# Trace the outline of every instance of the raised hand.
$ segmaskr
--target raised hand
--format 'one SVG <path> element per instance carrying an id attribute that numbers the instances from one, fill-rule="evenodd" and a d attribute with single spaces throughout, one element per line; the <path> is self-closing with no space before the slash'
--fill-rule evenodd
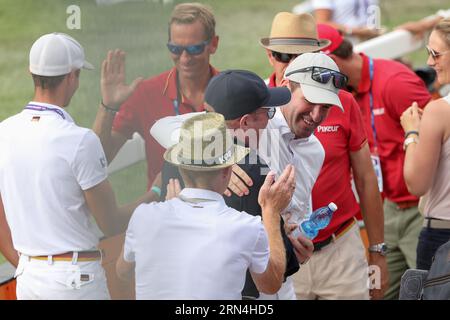
<path id="1" fill-rule="evenodd" d="M 295 189 L 295 170 L 292 165 L 288 165 L 278 179 L 275 182 L 275 173 L 271 171 L 267 176 L 264 183 L 259 192 L 258 201 L 264 213 L 266 210 L 271 211 L 279 215 L 288 205 L 290 203 L 293 193 Z"/>
<path id="2" fill-rule="evenodd" d="M 412 131 L 418 131 L 419 129 L 421 117 L 423 112 L 418 106 L 417 102 L 413 102 L 413 103 L 409 108 L 404 111 L 400 118 L 401 125 L 403 128 L 405 132 Z"/>
<path id="3" fill-rule="evenodd" d="M 107 58 L 102 62 L 101 82 L 102 103 L 110 108 L 118 110 L 121 104 L 130 96 L 137 86 L 142 80 L 142 78 L 135 79 L 130 85 L 126 85 L 125 80 L 125 52 L 118 49 L 108 51 Z"/>

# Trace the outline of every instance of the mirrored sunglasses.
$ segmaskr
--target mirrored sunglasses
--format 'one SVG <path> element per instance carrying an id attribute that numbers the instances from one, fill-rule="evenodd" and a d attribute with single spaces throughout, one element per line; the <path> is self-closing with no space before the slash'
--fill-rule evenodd
<path id="1" fill-rule="evenodd" d="M 311 77 L 313 80 L 322 84 L 325 84 L 329 82 L 332 77 L 333 79 L 333 83 L 334 87 L 338 89 L 342 89 L 346 87 L 348 82 L 348 77 L 340 72 L 327 68 L 319 67 L 313 66 L 315 67 L 310 67 L 302 69 L 292 71 L 286 74 L 285 77 L 289 76 L 296 73 L 311 72 Z"/>
<path id="2" fill-rule="evenodd" d="M 180 55 L 185 51 L 190 55 L 198 55 L 204 52 L 205 47 L 210 43 L 211 39 L 206 40 L 202 42 L 202 43 L 194 45 L 186 46 L 177 45 L 172 43 L 167 43 L 167 46 L 170 52 L 175 55 Z"/>
<path id="3" fill-rule="evenodd" d="M 272 51 L 272 56 L 279 62 L 285 63 L 289 63 L 289 62 L 294 59 L 299 55 L 297 54 L 292 54 L 282 53 L 274 51 Z"/>

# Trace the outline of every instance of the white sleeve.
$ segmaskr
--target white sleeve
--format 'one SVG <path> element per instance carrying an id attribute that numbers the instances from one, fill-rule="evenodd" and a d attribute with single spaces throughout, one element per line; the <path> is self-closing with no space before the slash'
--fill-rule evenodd
<path id="1" fill-rule="evenodd" d="M 134 248 L 135 240 L 134 233 L 131 221 L 127 229 L 125 237 L 124 248 L 124 260 L 128 262 L 135 262 L 135 255 Z"/>
<path id="2" fill-rule="evenodd" d="M 325 9 L 334 10 L 334 5 L 332 0 L 312 0 L 311 2 L 314 10 L 321 9 Z"/>
<path id="3" fill-rule="evenodd" d="M 99 184 L 107 178 L 107 161 L 102 146 L 98 137 L 93 131 L 88 130 L 80 142 L 72 164 L 72 170 L 82 190 L 86 190 Z"/>
<path id="4" fill-rule="evenodd" d="M 262 273 L 266 270 L 269 260 L 269 246 L 268 237 L 262 222 L 260 222 L 259 225 L 258 237 L 256 243 L 251 259 L 251 263 L 249 267 L 250 271 L 258 274 Z"/>
<path id="5" fill-rule="evenodd" d="M 159 119 L 150 129 L 150 133 L 157 142 L 166 149 L 178 143 L 179 142 L 180 130 L 182 125 L 184 121 L 194 116 L 204 113 L 205 112 L 195 112 L 174 116 L 170 116 Z"/>

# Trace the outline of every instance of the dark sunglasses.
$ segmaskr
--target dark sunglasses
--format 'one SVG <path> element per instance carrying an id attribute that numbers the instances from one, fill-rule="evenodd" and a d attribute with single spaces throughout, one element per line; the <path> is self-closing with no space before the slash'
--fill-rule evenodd
<path id="1" fill-rule="evenodd" d="M 333 85 L 338 89 L 342 89 L 347 86 L 348 78 L 347 76 L 337 71 L 327 68 L 319 67 L 313 66 L 315 67 L 310 67 L 289 72 L 284 76 L 287 77 L 296 73 L 308 72 L 311 71 L 311 78 L 315 81 L 320 83 L 325 84 L 329 82 L 332 77 L 333 79 Z"/>
<path id="2" fill-rule="evenodd" d="M 439 57 L 449 52 L 450 52 L 450 50 L 444 51 L 446 52 L 437 52 L 428 46 L 426 46 L 426 48 L 428 55 L 431 55 L 435 61 L 438 57 Z"/>
<path id="3" fill-rule="evenodd" d="M 274 51 L 272 51 L 272 56 L 279 62 L 285 63 L 289 63 L 292 59 L 294 59 L 299 55 L 297 54 L 292 54 L 282 53 Z"/>
<path id="4" fill-rule="evenodd" d="M 199 44 L 187 46 L 176 45 L 172 43 L 167 43 L 167 46 L 170 52 L 175 55 L 180 55 L 182 54 L 184 50 L 190 55 L 197 55 L 202 54 L 207 44 L 208 45 L 210 43 L 211 39 L 209 39 Z"/>

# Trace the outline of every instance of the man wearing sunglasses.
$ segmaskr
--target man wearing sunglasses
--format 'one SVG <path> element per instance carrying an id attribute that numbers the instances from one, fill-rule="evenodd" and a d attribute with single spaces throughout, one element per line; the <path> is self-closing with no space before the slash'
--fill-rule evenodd
<path id="1" fill-rule="evenodd" d="M 301 53 L 312 52 L 317 52 L 329 45 L 330 41 L 322 39 L 318 39 L 315 19 L 309 14 L 302 14 L 298 15 L 287 12 L 280 12 L 274 17 L 269 37 L 260 39 L 260 44 L 266 49 L 266 53 L 270 63 L 274 69 L 274 73 L 270 76 L 269 81 L 271 87 L 281 86 L 284 78 L 284 73 L 289 63 Z"/>
<path id="2" fill-rule="evenodd" d="M 163 161 L 163 148 L 150 136 L 150 128 L 155 121 L 166 116 L 181 114 L 202 110 L 205 89 L 210 79 L 218 72 L 210 64 L 210 57 L 218 48 L 218 37 L 215 33 L 215 19 L 210 9 L 203 4 L 195 3 L 183 3 L 176 6 L 173 10 L 169 24 L 169 36 L 167 47 L 171 58 L 175 66 L 171 69 L 157 76 L 141 81 L 137 80 L 129 87 L 124 87 L 115 93 L 118 99 L 103 102 L 99 108 L 93 130 L 99 135 L 107 157 L 108 163 L 110 163 L 127 139 L 131 139 L 134 132 L 138 132 L 145 141 L 147 164 L 148 188 L 161 169 Z M 130 91 L 134 91 L 122 105 L 116 103 L 124 92 L 130 95 Z"/>
<path id="3" fill-rule="evenodd" d="M 287 88 L 267 88 L 263 80 L 253 72 L 242 70 L 229 70 L 221 73 L 212 79 L 207 88 L 205 95 L 205 109 L 209 112 L 216 112 L 222 114 L 226 120 L 226 124 L 240 144 L 250 147 L 251 151 L 238 166 L 252 179 L 253 183 L 249 188 L 248 194 L 241 197 L 235 194 L 225 198 L 227 205 L 237 210 L 246 212 L 252 215 L 261 215 L 261 208 L 258 202 L 259 191 L 269 170 L 266 164 L 258 157 L 258 141 L 261 137 L 261 132 L 267 125 L 268 121 L 274 117 L 276 108 L 289 102 L 291 96 Z M 299 269 L 298 262 L 305 262 L 312 255 L 312 242 L 304 237 L 288 239 L 281 222 L 281 232 L 285 250 L 285 265 L 283 279 L 295 273 Z M 195 113 L 183 115 L 166 117 L 157 121 L 151 130 L 152 134 L 161 145 L 167 148 L 178 142 L 179 130 L 185 120 L 195 115 Z M 184 186 L 182 179 L 177 168 L 166 162 L 162 173 L 163 186 L 167 185 L 170 179 L 178 179 L 181 185 Z M 257 299 L 260 295 L 249 273 L 242 293 L 243 299 Z M 163 195 L 167 192 L 163 189 Z"/>
<path id="4" fill-rule="evenodd" d="M 408 192 L 403 175 L 403 166 L 405 154 L 403 149 L 404 133 L 400 124 L 400 115 L 416 100 L 422 109 L 431 98 L 422 80 L 412 71 L 402 64 L 394 61 L 381 59 L 373 59 L 363 54 L 354 53 L 351 43 L 347 40 L 333 27 L 325 25 L 319 25 L 319 36 L 331 40 L 331 45 L 325 51 L 349 78 L 348 86 L 360 106 L 372 156 L 381 164 L 379 182 L 382 188 L 384 197 L 384 235 L 388 252 L 385 245 L 381 243 L 368 249 L 374 253 L 385 254 L 389 273 L 389 287 L 384 295 L 385 299 L 394 299 L 398 297 L 401 276 L 407 268 L 415 268 L 418 237 L 422 224 L 422 218 L 418 210 L 418 198 Z"/>
<path id="5" fill-rule="evenodd" d="M 311 259 L 311 263 L 304 266 L 293 277 L 297 299 L 365 299 L 369 298 L 367 264 L 364 249 L 354 218 L 360 211 L 350 183 L 352 169 L 356 184 L 356 189 L 361 200 L 361 206 L 369 236 L 370 244 L 383 243 L 383 229 L 379 227 L 383 225 L 382 205 L 370 159 L 365 132 L 357 103 L 349 93 L 339 89 L 338 95 L 345 112 L 332 107 L 327 117 L 315 130 L 314 134 L 319 140 L 325 150 L 325 158 L 322 168 L 312 191 L 312 210 L 325 206 L 332 201 L 339 206 L 330 223 L 313 241 L 316 249 Z M 274 46 L 267 48 L 268 40 L 261 40 L 261 44 L 266 48 L 270 64 L 273 66 L 273 72 L 269 79 L 269 87 L 286 86 L 289 82 L 285 77 L 285 71 L 291 61 L 301 53 L 323 50 L 331 42 L 327 39 L 319 39 L 316 24 L 312 16 L 302 15 L 302 24 L 294 18 L 279 20 L 277 17 L 292 14 L 280 13 L 274 19 L 272 30 L 277 30 Z M 299 73 L 308 74 L 314 81 L 331 85 L 336 89 L 345 88 L 348 79 L 344 74 L 325 68 L 313 67 L 309 65 L 301 70 L 296 70 L 292 73 L 286 73 L 287 78 Z M 381 282 L 387 282 L 385 259 L 381 256 L 370 254 L 369 265 L 377 265 L 381 272 Z M 307 40 L 316 40 L 316 47 L 305 47 L 302 43 L 306 34 Z M 372 298 L 380 298 L 384 293 L 380 290 L 373 290 L 371 294 Z M 343 252 L 346 258 L 336 257 L 336 252 Z M 299 153 L 298 157 L 308 153 L 304 148 Z M 335 270 L 340 270 L 339 276 L 335 276 Z M 330 241 L 338 237 L 339 241 Z M 299 171 L 298 176 L 304 176 Z M 322 268 L 315 268 L 318 264 Z"/>

